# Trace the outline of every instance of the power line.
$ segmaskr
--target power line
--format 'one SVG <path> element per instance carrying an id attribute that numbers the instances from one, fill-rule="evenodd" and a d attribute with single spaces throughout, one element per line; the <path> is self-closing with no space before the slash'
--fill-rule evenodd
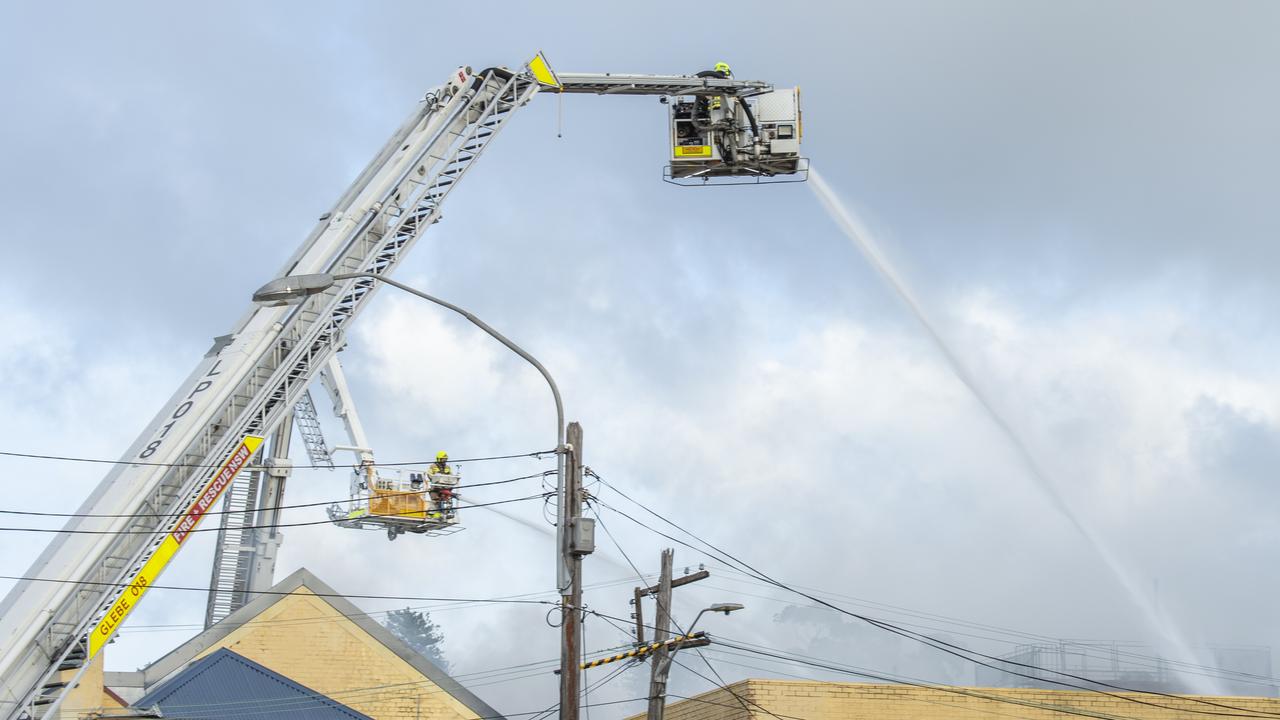
<path id="1" fill-rule="evenodd" d="M 250 705 L 262 707 L 270 706 L 274 710 L 306 710 L 327 698 L 352 703 L 380 702 L 385 697 L 395 697 L 404 692 L 411 692 L 425 684 L 432 684 L 429 679 L 406 682 L 342 689 L 325 693 L 323 697 L 305 698 L 267 698 L 209 703 L 198 705 L 173 706 L 171 710 L 223 710 Z M 1002 702 L 1072 715 L 1079 715 L 1121 720 L 1125 717 L 1095 712 L 1080 712 L 1062 707 L 969 691 L 962 688 L 935 687 L 931 684 L 900 679 L 829 665 L 825 662 L 782 655 L 730 645 L 737 650 L 797 664 L 814 666 L 838 673 L 856 675 L 897 684 L 906 684 L 942 692 L 949 692 L 996 702 Z M 471 688 L 532 678 L 545 673 L 545 669 L 532 670 L 527 673 L 521 673 L 526 668 L 554 664 L 555 660 L 543 660 L 493 669 L 454 675 L 454 678 L 491 679 L 487 682 L 471 683 Z M 611 674 L 590 685 L 584 692 L 595 691 L 631 667 L 624 664 Z M 703 698 L 672 695 L 684 700 L 722 707 L 735 707 Z M 535 716 L 546 715 L 557 707 L 558 703 L 544 711 L 508 712 L 507 716 Z M 583 707 L 599 707 L 646 700 L 642 697 L 623 700 L 587 704 Z M 804 720 L 797 716 L 778 715 L 754 702 L 752 703 L 782 720 Z M 713 682 L 683 664 L 679 665 L 706 680 Z M 427 694 L 446 692 L 437 686 Z"/>
<path id="2" fill-rule="evenodd" d="M 279 710 L 305 710 L 326 699 L 343 698 L 345 702 L 366 703 L 377 702 L 386 697 L 414 691 L 425 685 L 430 685 L 436 688 L 417 695 L 428 695 L 447 692 L 428 677 L 420 680 L 341 689 L 320 694 L 322 698 L 310 697 L 296 698 L 254 698 L 195 704 L 169 705 L 165 710 L 232 710 L 249 706 Z M 488 680 L 488 682 L 469 682 L 469 687 L 480 687 L 542 676 L 547 669 L 527 670 L 535 667 L 558 663 L 558 660 L 541 660 L 498 668 L 450 675 L 453 679 L 466 678 Z M 596 681 L 590 689 L 598 689 L 621 673 L 616 672 L 603 679 Z M 513 713 L 524 715 L 533 715 L 538 713 Z M 624 671 L 628 667 L 622 666 L 617 670 Z M 501 675 L 512 675 L 502 679 Z"/>
<path id="3" fill-rule="evenodd" d="M 605 677 L 590 684 L 579 691 L 579 698 L 585 698 L 590 691 L 599 689 L 625 672 L 631 666 L 623 664 L 607 675 Z M 543 717 L 548 717 L 560 707 L 559 700 L 547 708 L 536 714 L 538 715 L 530 720 L 542 720 Z M 585 708 L 597 706 L 589 703 L 583 704 L 580 703 L 579 707 Z M 618 702 L 632 702 L 636 699 L 634 699 Z"/>
<path id="4" fill-rule="evenodd" d="M 42 528 L 0 527 L 0 532 L 58 533 L 88 535 L 153 535 L 163 531 L 158 528 L 154 530 L 93 530 Z M 325 519 L 323 520 L 241 526 L 241 530 L 297 527 L 332 524 L 341 520 Z M 544 498 L 545 492 L 532 495 L 484 503 L 473 503 L 455 508 L 454 512 L 464 509 L 473 509 Z M 370 519 L 411 516 L 423 512 L 421 509 L 396 513 L 367 514 L 354 519 Z M 209 527 L 188 529 L 188 533 L 205 532 L 218 532 L 221 528 Z"/>
<path id="5" fill-rule="evenodd" d="M 741 560 L 706 541 L 627 496 L 611 484 L 602 480 L 605 484 L 651 514 L 685 533 L 724 556 L 753 572 L 758 579 L 860 620 L 880 629 L 920 643 L 972 663 L 1021 677 L 1103 695 L 1133 703 L 1163 709 L 1174 709 L 1164 705 L 1082 685 L 1041 677 L 999 667 L 969 656 L 973 655 L 995 661 L 1072 678 L 1104 687 L 1137 694 L 1147 694 L 1251 713 L 1248 709 L 1198 698 L 1154 691 L 1137 690 L 1030 664 L 1000 658 L 964 648 L 933 637 L 850 611 L 773 579 Z M 614 511 L 654 533 L 723 562 L 723 559 L 653 528 L 622 511 L 596 498 L 600 505 Z M 1247 717 L 1276 717 L 1279 713 L 1260 711 L 1264 715 L 1231 713 L 1203 710 L 1186 709 L 1186 712 L 1218 716 Z"/>
<path id="6" fill-rule="evenodd" d="M 1182 673 L 1264 686 L 1280 684 L 1280 679 L 1240 671 L 1166 659 L 1118 649 L 1108 649 L 1105 656 L 1090 654 L 1089 650 L 1094 647 L 1087 643 L 1065 641 L 1045 636 L 928 613 L 800 585 L 794 584 L 798 588 L 810 590 L 823 596 L 847 600 L 857 605 L 864 605 L 912 617 L 928 619 L 938 623 L 983 629 L 1027 640 L 1057 643 L 1071 648 L 1085 657 L 1107 659 L 1113 655 L 1128 658 L 1138 667 L 1158 669 L 1165 665 L 1172 666 Z M 900 625 L 938 631 L 978 639 L 1007 644 L 1018 644 L 1018 641 L 961 631 L 953 628 L 940 628 L 925 624 L 899 621 Z M 726 577 L 726 581 L 773 588 L 777 587 L 727 565 L 722 565 L 720 569 L 750 580 Z M 738 589 L 718 588 L 713 584 L 707 583 L 702 586 L 784 604 L 790 602 L 777 597 L 748 593 Z M 824 606 L 817 606 L 821 610 L 831 610 Z"/>
<path id="7" fill-rule="evenodd" d="M 335 700 L 341 697 L 345 703 L 365 704 L 379 702 L 386 698 L 412 693 L 418 696 L 448 693 L 429 678 L 396 683 L 340 689 L 324 693 L 315 693 L 323 697 L 248 698 L 201 703 L 171 704 L 164 708 L 168 712 L 182 711 L 183 716 L 192 711 L 229 711 L 242 710 L 246 708 L 294 711 L 300 712 L 324 704 L 324 700 Z M 511 674 L 505 669 L 491 670 L 492 678 L 482 678 L 490 681 L 470 683 L 473 688 L 535 677 L 541 672 L 518 674 L 504 678 L 498 677 L 503 674 Z M 490 671 L 479 671 L 471 675 L 490 674 Z M 434 686 L 434 690 L 423 686 Z"/>
<path id="8" fill-rule="evenodd" d="M 226 619 L 219 622 L 218 628 L 236 628 L 248 625 L 271 625 L 277 627 L 286 626 L 319 624 L 337 622 L 341 619 L 355 620 L 359 618 L 365 618 L 376 621 L 378 617 L 400 610 L 400 608 L 382 611 L 347 613 L 336 612 L 337 616 L 317 616 L 298 618 L 266 619 L 256 618 L 241 623 L 231 623 Z M 205 629 L 202 623 L 172 623 L 168 624 L 137 624 L 126 626 L 130 632 L 173 632 L 197 629 Z M 426 612 L 440 612 L 471 607 L 482 603 L 462 602 L 446 602 L 438 604 L 411 606 L 403 609 Z M 555 590 L 544 590 L 503 596 L 495 599 L 509 599 L 532 598 L 543 596 L 559 596 Z M 585 589 L 593 590 L 613 587 L 631 582 L 630 578 L 622 578 L 586 585 Z M 604 621 L 611 622 L 603 616 L 597 616 Z M 609 652 L 615 648 L 595 652 Z"/>
<path id="9" fill-rule="evenodd" d="M 780 670 L 775 667 L 763 667 L 730 660 L 721 657 L 717 660 L 724 664 L 810 682 L 816 682 L 812 676 L 796 674 Z M 1032 720 L 1022 716 L 1018 716 L 995 712 L 989 709 L 968 708 L 962 705 L 930 700 L 922 698 L 907 696 L 908 699 L 914 702 L 919 702 L 969 710 L 973 712 L 980 712 L 986 715 L 998 715 L 1002 717 L 1010 717 L 1019 720 Z M 752 656 L 742 653 L 719 649 L 710 650 L 725 657 L 756 659 Z M 780 661 L 765 659 L 761 661 L 781 665 Z"/>
<path id="10" fill-rule="evenodd" d="M 984 708 L 976 708 L 940 701 L 936 701 L 921 697 L 905 696 L 909 701 L 940 705 L 967 710 L 985 715 L 999 715 L 1005 717 L 1012 717 L 1018 720 L 1031 720 L 1022 716 L 1009 715 Z M 765 668 L 754 665 L 750 665 L 720 658 L 721 662 L 739 667 L 766 672 L 810 682 L 822 682 L 815 680 L 812 676 L 800 675 L 779 670 L 775 667 Z M 779 660 L 761 657 L 756 654 L 749 654 L 717 648 L 714 652 L 721 655 L 736 658 L 759 659 L 768 663 L 777 664 L 806 665 L 798 660 Z M 891 678 L 896 685 L 898 677 L 906 677 L 895 674 L 886 673 L 885 676 Z M 1045 705 L 1041 708 L 1052 712 L 1058 709 L 1054 706 Z M 998 696 L 982 697 L 999 703 Z M 981 695 L 981 690 L 975 692 Z M 845 672 L 841 674 L 852 674 Z M 908 678 L 914 680 L 919 678 Z"/>
<path id="11" fill-rule="evenodd" d="M 640 580 L 642 584 L 647 586 L 647 581 L 644 576 L 608 528 L 594 507 L 593 508 L 588 501 L 587 505 L 597 522 L 605 532 L 608 537 L 615 547 L 624 558 L 633 571 Z"/>
<path id="12" fill-rule="evenodd" d="M 644 576 L 603 521 L 596 509 L 588 504 L 593 515 L 610 540 L 627 562 L 640 580 L 643 585 L 646 581 Z M 727 685 L 724 680 L 699 649 L 694 648 L 698 655 L 718 679 L 720 687 L 735 697 L 739 702 L 744 710 L 751 711 L 747 706 L 747 701 L 756 706 L 756 703 L 746 700 L 740 696 Z M 688 635 L 684 628 L 668 613 L 668 617 L 671 623 L 674 624 L 681 635 Z M 672 651 L 671 660 L 682 667 L 686 667 L 675 659 L 674 651 Z M 779 720 L 783 720 L 767 709 L 762 707 L 760 708 Z M 636 610 L 637 614 L 641 610 L 637 606 Z M 656 662 L 656 655 L 655 658 L 652 662 Z M 600 617 L 604 618 L 603 614 Z"/>
<path id="13" fill-rule="evenodd" d="M 832 661 L 812 657 L 797 653 L 777 651 L 768 647 L 722 637 L 718 645 L 750 653 L 776 658 L 782 661 L 811 666 L 831 671 L 876 679 L 887 679 L 888 681 L 940 690 L 953 687 L 896 674 L 878 674 L 861 668 L 837 665 Z M 1022 704 L 1056 710 L 1061 710 L 1056 706 L 1043 705 L 1030 701 L 1018 700 L 1016 704 Z M 1192 709 L 1161 706 L 1165 709 L 1180 712 L 1203 712 Z M 1003 696 L 991 696 L 978 693 L 977 696 L 999 701 Z M 1196 698 L 1174 696 L 1178 699 L 1187 702 L 1194 702 Z M 1242 715 L 1243 717 L 1263 718 L 1267 715 Z M 726 652 L 721 649 L 715 652 Z"/>
<path id="14" fill-rule="evenodd" d="M 802 656 L 778 655 L 777 657 L 785 661 L 811 665 L 819 668 L 893 684 L 907 684 L 943 692 L 964 691 L 959 693 L 1003 703 L 1007 701 L 998 695 L 985 694 L 979 691 L 940 684 L 931 684 L 919 679 L 854 668 L 828 667 L 824 664 L 829 661 Z M 1008 701 L 1014 704 L 1052 711 L 1058 711 L 1091 717 L 1104 717 L 1113 720 L 1137 720 L 1132 717 L 1109 714 L 1093 714 L 1069 711 L 1056 706 L 1036 703 L 1032 701 Z M 767 653 L 772 649 L 764 646 L 738 647 L 738 644 L 751 646 L 743 641 L 717 636 L 716 642 L 708 651 L 713 652 L 724 652 L 716 646 L 729 647 L 758 654 Z M 590 614 L 621 621 L 622 619 L 592 610 L 585 610 Z M 735 696 L 737 694 L 721 680 L 720 687 Z M 673 694 L 669 696 L 698 701 L 699 699 Z M 1268 718 L 1264 715 L 1240 715 L 1239 717 Z M 1196 698 L 1175 696 L 1177 699 L 1191 702 Z M 682 663 L 675 663 L 696 674 L 698 673 Z M 746 702 L 759 705 L 748 698 L 744 698 Z M 1183 710 L 1178 708 L 1164 708 L 1172 710 Z M 741 706 L 721 705 L 735 708 Z M 931 702 L 921 698 L 921 702 Z M 1093 692 L 1086 688 L 1084 692 Z M 645 625 L 650 630 L 653 626 Z M 709 682 L 716 682 L 704 677 Z M 772 712 L 763 708 L 767 712 Z"/>
<path id="15" fill-rule="evenodd" d="M 1047 678 L 1043 678 L 998 667 L 961 653 L 967 653 L 991 660 L 1067 677 L 1126 692 L 1159 696 L 1234 710 L 1252 711 L 1239 707 L 1192 697 L 1154 691 L 1142 691 L 1064 672 L 1000 658 L 964 648 L 933 637 L 850 611 L 773 579 L 757 569 L 659 514 L 626 494 L 593 472 L 593 476 L 640 508 L 750 571 L 753 577 L 870 624 L 875 627 L 921 643 L 970 662 L 1014 675 L 1114 697 L 1139 704 L 1162 708 L 1168 707 L 1135 698 L 1128 698 L 1106 691 Z M 723 562 L 723 559 L 651 527 L 622 511 L 596 498 L 597 502 L 654 533 Z M 1235 714 L 1201 710 L 1188 710 L 1201 714 L 1230 716 Z M 1280 713 L 1261 711 L 1268 715 L 1280 717 Z"/>
<path id="16" fill-rule="evenodd" d="M 333 701 L 337 698 L 343 698 L 344 704 L 351 703 L 363 704 L 382 701 L 383 698 L 401 696 L 407 692 L 411 692 L 421 685 L 434 684 L 430 679 L 417 681 L 332 691 L 323 694 L 316 692 L 314 696 L 297 698 L 257 698 L 197 704 L 169 705 L 166 710 L 181 710 L 185 713 L 195 711 L 216 711 L 220 709 L 237 710 L 248 706 L 271 709 L 302 712 L 324 704 L 325 700 Z M 546 710 L 538 711 L 513 712 L 492 716 L 473 716 L 466 720 L 501 720 L 515 716 L 532 717 L 544 714 Z M 636 702 L 645 698 L 632 698 L 623 700 L 592 703 L 591 708 Z M 525 679 L 534 675 L 524 675 L 490 682 L 473 684 L 475 687 Z M 437 686 L 433 691 L 415 693 L 419 695 L 428 695 L 449 692 Z"/>
<path id="17" fill-rule="evenodd" d="M 540 460 L 545 456 L 554 456 L 557 451 L 555 449 L 525 453 L 488 456 L 469 458 L 451 459 L 450 462 L 455 463 L 480 462 L 513 459 L 531 458 Z M 426 465 L 432 463 L 434 459 L 424 461 L 409 461 L 389 463 L 383 462 L 375 462 L 374 466 L 393 467 L 397 466 Z"/>
<path id="18" fill-rule="evenodd" d="M 588 709 L 594 705 L 589 703 L 589 693 L 593 691 L 597 691 L 603 687 L 608 683 L 619 677 L 633 666 L 629 664 L 622 664 L 613 672 L 601 679 L 584 687 L 580 694 L 582 701 L 581 708 Z M 600 656 L 604 653 L 608 653 L 619 648 L 614 647 L 592 653 L 590 655 Z M 589 654 L 584 651 L 583 656 L 584 663 L 588 660 Z M 585 622 L 584 624 L 583 642 L 585 647 Z M 587 715 L 589 720 L 589 709 Z"/>
<path id="19" fill-rule="evenodd" d="M 548 600 L 533 600 L 501 598 L 459 598 L 424 596 L 408 596 L 311 592 L 313 596 L 355 599 L 458 603 L 548 605 L 557 607 L 559 602 Z M 96 581 L 60 579 L 24 576 L 0 575 L 0 580 L 8 580 L 91 586 L 125 588 L 130 587 L 132 583 L 115 583 Z M 212 589 L 207 587 L 177 586 L 153 584 L 148 586 L 148 590 L 170 590 L 208 593 Z M 261 590 L 245 590 L 244 592 L 251 595 L 290 596 L 293 591 Z"/>
<path id="20" fill-rule="evenodd" d="M 350 688 L 323 693 L 323 698 L 300 698 L 244 699 L 194 705 L 170 705 L 166 710 L 185 709 L 232 709 L 248 705 L 302 711 L 327 698 L 343 697 L 346 702 L 368 703 L 380 701 L 383 697 L 399 695 L 404 692 L 410 692 L 424 685 L 433 685 L 435 689 L 422 694 L 434 694 L 448 691 L 441 688 L 428 678 L 416 681 Z M 558 659 L 536 661 L 498 668 L 449 675 L 454 679 L 464 678 L 489 680 L 487 682 L 468 682 L 468 687 L 479 687 L 542 676 L 547 670 L 538 666 L 558 664 Z M 592 689 L 597 689 L 616 676 L 616 673 L 593 684 Z M 534 715 L 538 713 L 511 713 L 515 715 Z M 504 674 L 512 677 L 501 678 Z M 531 671 L 526 670 L 537 667 Z"/>
<path id="21" fill-rule="evenodd" d="M 604 622 L 628 638 L 629 642 L 625 645 L 621 646 L 615 649 L 620 649 L 623 647 L 634 647 L 635 643 L 631 631 L 624 627 L 617 624 L 611 617 L 589 611 L 584 608 L 584 613 L 589 617 L 594 617 Z"/>
<path id="22" fill-rule="evenodd" d="M 0 451 L 0 456 L 31 459 L 100 464 L 179 468 L 192 468 L 215 469 L 221 468 L 222 464 L 178 463 L 170 463 L 124 460 L 115 460 L 69 456 Z M 543 456 L 556 454 L 554 449 L 527 453 L 455 459 L 451 462 L 460 463 L 527 458 L 542 459 Z M 417 465 L 427 465 L 435 461 L 429 460 L 398 462 L 381 462 L 371 463 L 375 466 L 386 467 Z M 294 469 L 333 469 L 333 466 L 320 464 L 294 465 Z"/>
<path id="23" fill-rule="evenodd" d="M 643 574 L 633 562 L 617 540 L 609 530 L 595 509 L 591 508 L 593 514 L 603 530 L 626 560 L 642 583 L 647 582 Z M 779 716 L 751 701 L 749 699 L 745 700 L 725 684 L 722 677 L 720 680 L 720 687 L 738 699 L 744 709 L 750 711 L 745 703 L 750 702 L 776 718 L 783 720 Z M 629 637 L 630 632 L 616 625 L 611 617 L 600 613 L 588 611 L 590 615 L 597 617 L 603 620 L 613 627 Z M 669 620 L 676 626 L 680 635 L 687 635 L 686 632 L 672 616 Z M 702 654 L 700 650 L 697 651 L 699 655 L 712 671 L 716 672 L 707 659 Z M 673 651 L 672 661 L 681 666 L 689 669 L 677 660 L 675 660 Z M 636 663 L 628 663 L 626 666 L 634 664 L 642 664 L 638 662 Z M 700 677 L 706 677 L 699 674 Z M 718 673 L 715 674 L 720 677 Z"/>
<path id="24" fill-rule="evenodd" d="M 584 610 L 586 614 L 598 616 L 601 619 L 610 619 L 620 621 L 626 621 L 625 619 L 619 618 L 616 616 L 606 614 L 597 610 Z M 868 678 L 883 680 L 883 682 L 893 683 L 897 683 L 897 680 L 892 678 L 892 676 L 883 676 L 868 674 Z M 654 625 L 644 625 L 644 628 L 650 630 L 657 629 Z M 723 679 L 722 677 L 721 687 L 728 690 L 732 695 L 733 693 L 731 688 L 724 687 Z M 696 700 L 696 698 L 684 698 L 684 696 L 675 696 L 675 694 L 671 697 L 681 697 L 685 700 Z M 743 641 L 734 641 L 730 638 L 730 642 L 746 644 L 751 644 Z M 772 648 L 768 648 L 764 646 L 755 646 L 767 650 L 772 650 Z M 1179 698 L 1179 700 L 1190 700 L 1190 698 Z M 1131 719 L 1126 719 L 1122 716 L 1120 720 L 1133 720 Z M 716 652 L 720 652 L 714 649 L 714 645 L 711 651 Z M 726 707 L 738 707 L 736 706 L 723 706 Z M 690 670 L 689 667 L 680 664 Z M 609 651 L 598 651 L 602 653 Z M 708 679 L 708 683 L 713 681 Z M 704 658 L 704 662 L 708 660 Z M 714 672 L 714 667 L 711 668 Z M 724 644 L 723 642 L 718 644 Z M 748 702 L 752 702 L 749 699 Z M 678 630 L 678 623 L 677 628 Z"/>
<path id="25" fill-rule="evenodd" d="M 585 665 L 587 657 L 587 637 L 585 617 L 579 614 L 579 622 L 577 623 L 579 636 L 579 646 L 580 650 L 577 662 Z M 589 693 L 592 686 L 588 684 L 581 689 L 582 704 L 589 702 Z M 586 720 L 589 720 L 589 709 L 586 713 Z M 616 673 L 608 676 L 609 679 L 620 673 Z M 579 594 L 582 588 L 579 584 Z M 574 672 L 581 672 L 575 668 Z"/>
<path id="26" fill-rule="evenodd" d="M 878 628 L 931 647 L 973 663 L 1025 678 L 1096 693 L 1138 704 L 1164 709 L 1172 709 L 1167 706 L 1094 688 L 1027 674 L 995 666 L 971 656 L 1057 675 L 1124 692 L 1162 697 L 1248 713 L 1254 713 L 1245 708 L 1189 696 L 1182 696 L 1170 693 L 1134 689 L 1065 672 L 1001 658 L 965 648 L 925 634 L 905 629 L 890 623 L 853 612 L 778 581 L 738 558 L 714 545 L 635 500 L 592 471 L 593 476 L 631 502 L 655 517 L 691 537 L 754 574 L 758 579 L 860 620 Z M 650 531 L 704 554 L 709 553 L 649 526 L 624 512 L 596 498 L 601 505 L 616 512 Z M 1229 713 L 1206 710 L 1186 709 L 1184 712 L 1220 716 L 1255 717 L 1280 717 L 1278 712 L 1259 711 L 1264 715 Z"/>
<path id="27" fill-rule="evenodd" d="M 159 513 L 113 514 L 95 513 L 66 513 L 0 509 L 0 515 L 73 518 L 125 518 L 129 519 L 152 518 L 176 518 L 181 512 Z M 468 489 L 506 484 L 523 480 L 539 478 L 556 474 L 554 469 L 543 472 L 495 481 L 459 485 L 452 489 L 456 492 L 462 489 Z M 349 502 L 351 497 L 341 499 L 255 508 L 247 512 L 269 511 L 315 507 Z M 417 496 L 431 492 L 430 488 L 422 490 L 382 494 L 381 498 Z M 205 516 L 228 514 L 244 514 L 244 510 L 238 511 L 221 510 L 204 512 Z"/>
<path id="28" fill-rule="evenodd" d="M 758 655 L 773 658 L 839 673 L 895 684 L 904 685 L 954 694 L 1064 713 L 1073 715 L 1096 718 L 1100 717 L 1113 718 L 1119 720 L 1134 720 L 1123 716 L 1039 703 L 1032 701 L 984 693 L 974 690 L 946 685 L 931 683 L 900 677 L 896 678 L 870 671 L 846 668 L 817 661 L 789 657 L 784 655 L 737 645 L 721 640 L 722 645 Z"/>
<path id="29" fill-rule="evenodd" d="M 779 715 L 768 708 L 755 701 L 750 698 L 743 697 L 726 684 L 719 674 L 716 675 L 719 680 L 719 683 L 696 670 L 680 661 L 676 660 L 676 656 L 672 656 L 671 661 L 696 675 L 725 692 L 732 695 L 734 700 L 736 700 L 742 708 L 750 714 L 751 708 L 747 706 L 750 703 L 780 720 L 805 720 L 804 717 L 797 717 L 793 715 Z M 734 707 L 731 705 L 723 705 L 720 702 L 715 704 L 724 707 Z M 710 663 L 704 656 L 702 661 L 707 662 L 707 666 L 710 667 Z M 685 700 L 694 700 L 694 698 L 685 698 Z M 697 655 L 701 655 L 700 651 Z"/>

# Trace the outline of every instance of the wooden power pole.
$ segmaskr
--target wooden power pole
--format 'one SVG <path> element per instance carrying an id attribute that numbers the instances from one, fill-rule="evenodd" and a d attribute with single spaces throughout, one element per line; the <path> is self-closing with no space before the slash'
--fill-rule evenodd
<path id="1" fill-rule="evenodd" d="M 657 585 L 654 642 L 661 643 L 670 638 L 670 610 L 672 583 L 673 549 L 664 549 L 661 555 L 660 579 Z M 669 669 L 670 650 L 663 645 L 652 654 L 651 680 L 648 704 L 647 720 L 662 720 L 665 706 L 666 682 Z"/>
<path id="2" fill-rule="evenodd" d="M 656 586 L 635 589 L 635 600 L 637 624 L 637 647 L 644 647 L 641 600 L 644 595 L 655 594 L 656 604 L 654 639 L 653 643 L 657 646 L 651 655 L 651 680 L 647 720 L 662 720 L 665 707 L 666 683 L 672 662 L 671 655 L 680 649 L 706 646 L 711 643 L 710 638 L 701 633 L 671 641 L 671 605 L 672 589 L 707 578 L 711 574 L 704 569 L 678 578 L 672 578 L 673 550 L 667 549 L 662 552 L 660 581 Z"/>
<path id="3" fill-rule="evenodd" d="M 565 517 L 559 520 L 565 523 L 564 547 L 560 548 L 569 571 L 570 584 L 562 596 L 562 635 L 560 713 L 561 720 L 578 720 L 580 676 L 582 604 L 582 558 L 594 551 L 594 520 L 581 517 L 583 494 L 582 490 L 583 468 L 583 433 L 580 423 L 573 422 L 568 425 L 566 441 L 568 455 L 563 490 L 565 494 Z"/>

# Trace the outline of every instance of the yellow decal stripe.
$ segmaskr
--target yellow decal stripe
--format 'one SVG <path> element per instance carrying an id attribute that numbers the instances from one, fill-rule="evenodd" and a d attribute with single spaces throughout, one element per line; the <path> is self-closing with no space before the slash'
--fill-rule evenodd
<path id="1" fill-rule="evenodd" d="M 197 498 L 132 579 L 110 609 L 89 635 L 89 658 L 92 659 L 111 638 L 180 548 L 182 543 L 198 525 L 208 510 L 223 493 L 261 445 L 264 438 L 248 435 L 211 478 Z"/>
<path id="2" fill-rule="evenodd" d="M 712 153 L 710 146 L 674 146 L 674 154 L 679 157 L 710 157 Z"/>

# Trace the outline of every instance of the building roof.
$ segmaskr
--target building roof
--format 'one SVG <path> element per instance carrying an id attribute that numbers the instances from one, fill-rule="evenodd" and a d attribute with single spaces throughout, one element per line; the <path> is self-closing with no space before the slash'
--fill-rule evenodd
<path id="1" fill-rule="evenodd" d="M 383 646 L 464 706 L 477 717 L 502 719 L 502 715 L 455 680 L 427 658 L 407 645 L 387 629 L 309 571 L 302 567 L 256 598 L 215 625 L 184 643 L 142 670 L 135 672 L 107 672 L 105 685 L 118 688 L 130 687 L 150 689 L 180 672 L 199 655 L 214 647 L 241 627 L 247 625 L 257 616 L 295 592 L 308 590 Z"/>
<path id="2" fill-rule="evenodd" d="M 978 718 L 1018 717 L 1027 720 L 1059 720 L 1067 715 L 1101 718 L 1160 718 L 1187 717 L 1204 712 L 1204 701 L 1238 708 L 1238 715 L 1260 717 L 1280 715 L 1280 698 L 1248 697 L 1168 695 L 1155 698 L 1145 693 L 1116 692 L 1110 693 L 1076 689 L 980 688 L 941 684 L 887 684 L 835 682 L 811 680 L 751 678 L 666 705 L 665 720 L 879 720 L 894 718 L 912 718 L 916 720 L 974 720 Z M 1163 710 L 1135 705 L 1156 700 Z M 627 720 L 643 720 L 644 714 L 637 714 Z"/>
<path id="3" fill-rule="evenodd" d="M 164 717 L 192 719 L 265 720 L 312 718 L 319 720 L 370 720 L 369 717 L 234 652 L 223 648 L 195 662 L 145 695 L 133 706 L 144 709 L 160 708 Z"/>

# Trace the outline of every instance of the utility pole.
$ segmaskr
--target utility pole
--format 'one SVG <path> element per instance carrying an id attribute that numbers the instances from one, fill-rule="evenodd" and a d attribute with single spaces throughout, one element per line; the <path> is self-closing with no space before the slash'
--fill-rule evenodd
<path id="1" fill-rule="evenodd" d="M 654 642 L 663 643 L 669 639 L 673 554 L 673 549 L 664 549 L 661 555 L 661 572 L 656 595 L 655 629 Z M 662 720 L 665 707 L 666 681 L 670 663 L 668 661 L 670 650 L 664 645 L 654 652 L 652 659 L 650 692 L 648 702 L 647 720 Z"/>
<path id="2" fill-rule="evenodd" d="M 567 454 L 566 473 L 563 484 L 565 516 L 559 519 L 565 526 L 563 546 L 559 549 L 570 576 L 567 594 L 562 595 L 562 636 L 560 712 L 560 720 L 578 720 L 579 713 L 580 647 L 582 612 L 582 558 L 594 551 L 594 519 L 581 517 L 583 494 L 582 490 L 583 468 L 583 433 L 580 423 L 573 422 L 568 425 L 565 450 Z"/>
<path id="3" fill-rule="evenodd" d="M 666 683 L 672 662 L 671 655 L 680 649 L 701 647 L 711 644 L 711 639 L 703 633 L 692 633 L 692 625 L 680 636 L 672 639 L 670 631 L 672 589 L 707 578 L 711 574 L 705 569 L 672 579 L 673 549 L 667 549 L 662 552 L 659 584 L 645 588 L 636 587 L 634 593 L 637 655 L 648 651 L 652 660 L 651 679 L 647 720 L 662 720 L 665 707 Z M 644 638 L 642 598 L 647 595 L 654 595 L 656 603 L 654 640 L 652 644 L 647 644 Z"/>

